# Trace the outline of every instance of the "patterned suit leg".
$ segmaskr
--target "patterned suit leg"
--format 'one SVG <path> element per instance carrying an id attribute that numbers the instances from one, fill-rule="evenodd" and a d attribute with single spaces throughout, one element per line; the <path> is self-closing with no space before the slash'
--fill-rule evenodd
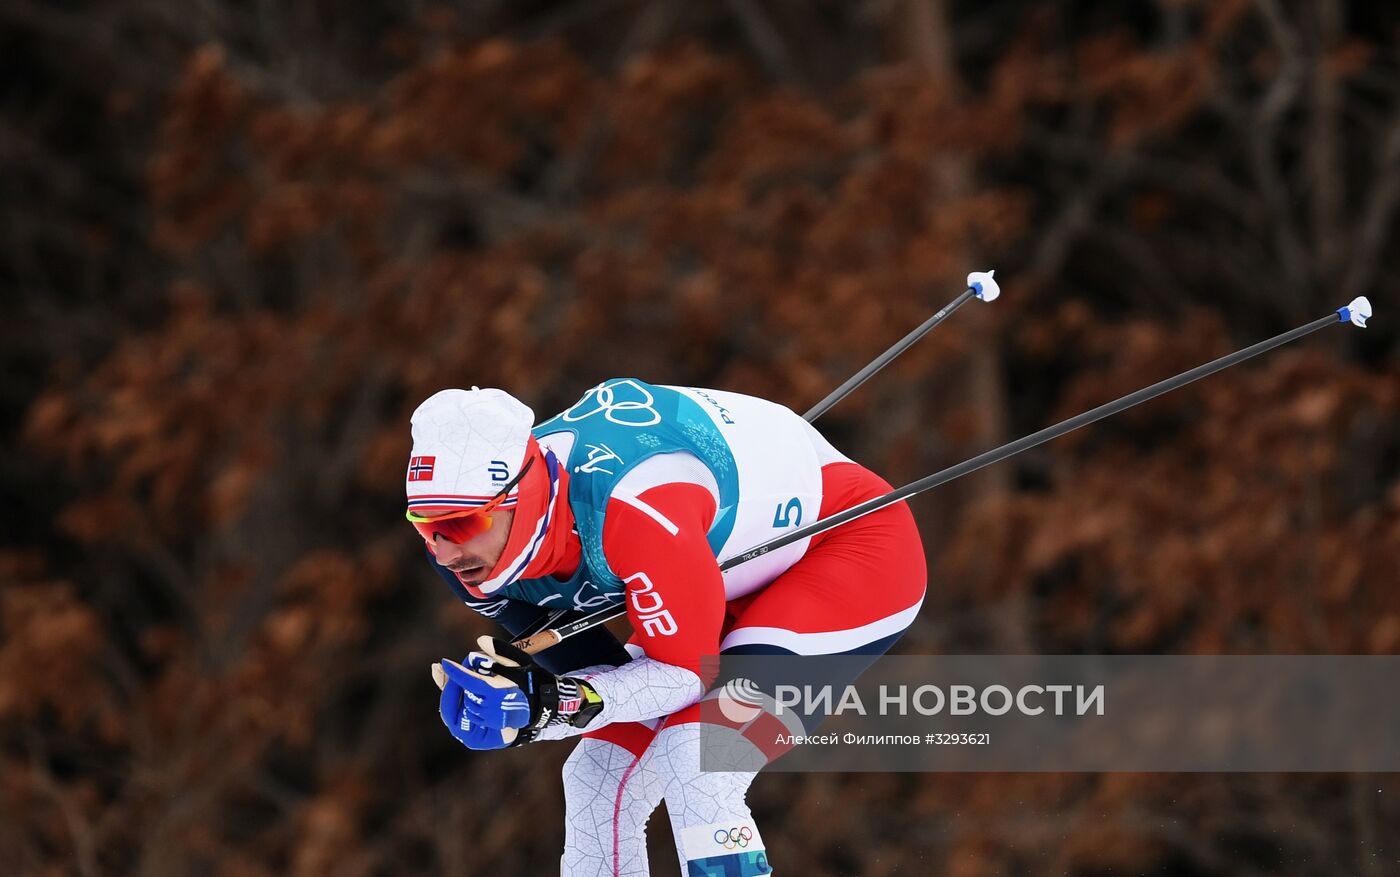
<path id="1" fill-rule="evenodd" d="M 664 797 L 671 823 L 683 877 L 758 877 L 772 873 L 761 836 L 745 800 L 748 789 L 757 774 L 749 771 L 701 772 L 702 724 L 697 721 L 663 727 L 647 752 L 647 758 Z M 709 728 L 703 732 L 714 733 L 717 729 Z"/>
<path id="2" fill-rule="evenodd" d="M 645 752 L 644 736 L 649 737 L 652 732 L 645 728 L 645 734 L 638 733 L 636 752 L 621 743 L 595 737 L 583 738 L 564 764 L 563 773 L 565 796 L 565 847 L 561 862 L 561 874 L 567 877 L 647 877 L 650 873 L 645 840 L 646 822 L 661 800 L 653 769 L 638 752 Z"/>

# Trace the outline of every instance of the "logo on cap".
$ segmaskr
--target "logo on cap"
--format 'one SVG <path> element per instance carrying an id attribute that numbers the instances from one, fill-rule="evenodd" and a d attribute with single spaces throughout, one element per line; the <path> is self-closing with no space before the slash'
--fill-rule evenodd
<path id="1" fill-rule="evenodd" d="M 415 456 L 410 459 L 407 476 L 407 482 L 432 481 L 435 464 L 435 456 Z"/>

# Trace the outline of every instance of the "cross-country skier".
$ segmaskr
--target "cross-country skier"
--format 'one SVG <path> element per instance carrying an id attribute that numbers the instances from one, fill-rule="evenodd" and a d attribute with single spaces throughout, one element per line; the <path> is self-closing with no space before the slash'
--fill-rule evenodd
<path id="1" fill-rule="evenodd" d="M 625 650 L 600 626 L 533 657 L 487 636 L 461 666 L 446 660 L 440 712 L 451 733 L 471 749 L 485 750 L 583 735 L 565 765 L 566 833 L 562 870 L 567 875 L 648 875 L 643 831 L 651 811 L 665 799 L 684 874 L 771 874 L 764 846 L 744 798 L 754 773 L 700 772 L 700 699 L 710 681 L 701 657 L 721 654 L 882 655 L 913 621 L 923 600 L 927 573 L 920 539 L 909 508 L 901 502 L 722 572 L 716 561 L 891 490 L 885 481 L 840 453 L 803 419 L 782 405 L 735 393 L 613 379 L 592 388 L 572 407 L 536 427 L 530 408 L 499 389 L 444 390 L 425 400 L 412 417 L 413 451 L 407 475 L 408 514 L 449 584 L 470 607 L 500 622 L 513 637 L 535 630 L 554 609 L 591 610 L 625 599 L 634 635 Z"/>

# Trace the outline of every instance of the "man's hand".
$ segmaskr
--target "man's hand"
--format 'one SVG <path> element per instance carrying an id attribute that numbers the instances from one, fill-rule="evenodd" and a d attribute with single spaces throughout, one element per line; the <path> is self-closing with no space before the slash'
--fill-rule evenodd
<path id="1" fill-rule="evenodd" d="M 477 750 L 489 750 L 505 748 L 516 744 L 519 733 L 516 729 L 494 729 L 472 721 L 467 712 L 461 708 L 463 689 L 454 682 L 449 680 L 444 683 L 440 704 L 440 716 L 454 737 L 470 749 Z"/>
<path id="2" fill-rule="evenodd" d="M 445 659 L 440 664 L 444 680 L 439 710 L 456 737 L 476 749 L 454 727 L 452 716 L 459 716 L 458 724 L 509 732 L 513 738 L 501 745 L 519 745 L 531 740 L 549 724 L 566 723 L 582 727 L 601 710 L 602 702 L 585 683 L 569 678 L 560 679 L 539 667 L 528 654 L 505 642 L 484 635 L 478 641 L 481 650 L 468 654 L 465 666 Z"/>
<path id="3" fill-rule="evenodd" d="M 526 654 L 505 643 L 483 635 L 477 642 L 481 650 L 472 652 L 465 659 L 466 666 L 446 659 L 440 662 L 449 684 L 443 690 L 444 700 L 448 697 L 447 691 L 454 685 L 460 690 L 461 708 L 473 723 L 496 729 L 518 729 L 531 726 L 544 710 L 556 685 L 555 677 L 539 668 Z M 535 697 L 528 697 L 527 692 L 535 693 Z"/>

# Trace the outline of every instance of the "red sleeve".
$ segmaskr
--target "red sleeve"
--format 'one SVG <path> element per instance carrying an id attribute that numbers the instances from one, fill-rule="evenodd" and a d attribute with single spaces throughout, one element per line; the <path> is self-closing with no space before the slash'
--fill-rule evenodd
<path id="1" fill-rule="evenodd" d="M 649 488 L 634 499 L 610 498 L 603 531 L 603 548 L 613 572 L 626 583 L 628 612 L 636 640 L 650 658 L 692 670 L 703 677 L 699 658 L 717 654 L 725 610 L 725 595 L 722 575 L 705 536 L 717 508 L 709 490 L 692 483 L 668 483 Z"/>

